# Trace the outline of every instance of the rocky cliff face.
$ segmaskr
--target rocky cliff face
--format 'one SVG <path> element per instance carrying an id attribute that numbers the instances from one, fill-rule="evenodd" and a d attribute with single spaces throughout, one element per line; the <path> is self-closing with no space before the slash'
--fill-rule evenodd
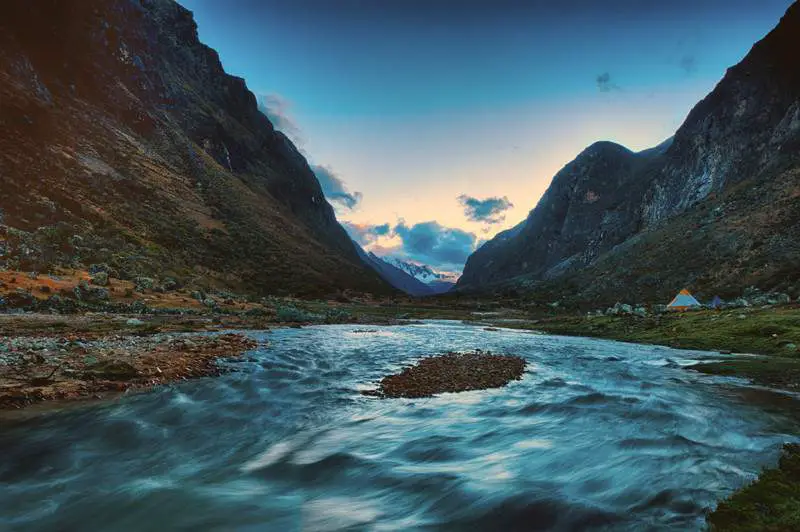
<path id="1" fill-rule="evenodd" d="M 458 285 L 461 290 L 535 290 L 553 292 L 548 296 L 612 302 L 623 291 L 635 299 L 664 297 L 686 284 L 711 291 L 730 292 L 748 282 L 770 286 L 794 284 L 800 274 L 791 269 L 800 257 L 796 236 L 800 236 L 798 202 L 800 155 L 800 53 L 800 4 L 795 3 L 769 35 L 755 45 L 743 61 L 729 70 L 712 93 L 694 108 L 671 142 L 637 154 L 613 143 L 594 143 L 558 173 L 535 209 L 521 225 L 496 237 L 470 256 Z"/>
<path id="2" fill-rule="evenodd" d="M 643 215 L 647 226 L 655 225 L 690 208 L 712 195 L 723 193 L 746 181 L 754 185 L 798 164 L 800 156 L 800 71 L 797 67 L 800 56 L 800 4 L 795 3 L 789 9 L 775 29 L 756 45 L 740 63 L 729 69 L 716 88 L 693 109 L 674 137 L 674 142 L 666 156 L 660 174 L 650 187 L 643 203 Z"/>
<path id="3" fill-rule="evenodd" d="M 663 147 L 638 154 L 612 142 L 598 142 L 589 147 L 557 174 L 537 206 L 520 226 L 499 235 L 479 249 L 469 259 L 458 285 L 482 285 L 525 274 L 540 278 L 553 278 L 566 270 L 586 265 L 639 230 L 641 225 L 639 210 L 645 181 L 638 178 L 647 171 L 663 152 Z"/>
<path id="4" fill-rule="evenodd" d="M 216 52 L 199 42 L 192 14 L 172 0 L 36 0 L 9 0 L 0 9 L 0 206 L 7 250 L 1 258 L 8 267 L 44 270 L 58 265 L 80 267 L 96 262 L 110 263 L 122 275 L 165 274 L 251 291 L 322 295 L 342 288 L 386 293 L 390 288 L 359 260 L 354 246 L 338 223 L 306 161 L 288 139 L 257 110 L 256 100 L 242 79 L 225 74 Z"/>

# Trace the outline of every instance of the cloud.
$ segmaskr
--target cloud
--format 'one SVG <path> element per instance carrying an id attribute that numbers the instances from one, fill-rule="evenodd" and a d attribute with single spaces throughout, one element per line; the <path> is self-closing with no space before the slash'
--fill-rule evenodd
<path id="1" fill-rule="evenodd" d="M 503 222 L 505 218 L 504 212 L 513 207 L 513 205 L 506 196 L 500 197 L 491 197 L 482 200 L 463 194 L 457 197 L 464 209 L 464 213 L 468 220 L 475 222 L 480 222 L 490 224 L 495 224 Z"/>
<path id="2" fill-rule="evenodd" d="M 681 59 L 679 63 L 681 68 L 687 75 L 691 75 L 695 73 L 697 69 L 697 64 L 696 57 L 692 55 L 684 55 Z"/>
<path id="3" fill-rule="evenodd" d="M 362 199 L 362 194 L 359 192 L 349 192 L 344 182 L 329 166 L 315 165 L 311 167 L 320 184 L 324 194 L 328 200 L 350 210 L 354 209 Z"/>
<path id="4" fill-rule="evenodd" d="M 613 90 L 622 90 L 619 86 L 612 82 L 610 72 L 606 72 L 599 74 L 596 78 L 596 82 L 599 92 L 609 92 Z"/>
<path id="5" fill-rule="evenodd" d="M 423 222 L 409 226 L 402 218 L 392 227 L 390 223 L 376 224 L 362 224 L 346 221 L 340 222 L 353 240 L 379 256 L 391 256 L 403 260 L 430 266 L 437 271 L 458 272 L 462 270 L 467 258 L 476 248 L 477 236 L 473 233 L 456 228 L 445 227 L 435 221 Z"/>
<path id="6" fill-rule="evenodd" d="M 393 229 L 393 234 L 400 238 L 402 242 L 402 252 L 409 258 L 439 268 L 461 270 L 469 255 L 474 251 L 477 238 L 475 234 L 455 228 L 447 228 L 434 221 L 422 222 L 409 227 L 401 220 Z"/>
<path id="7" fill-rule="evenodd" d="M 342 221 L 341 224 L 352 238 L 362 246 L 367 246 L 375 243 L 379 237 L 391 235 L 391 225 L 387 223 L 381 225 L 361 224 L 346 221 Z"/>
<path id="8" fill-rule="evenodd" d="M 301 128 L 298 126 L 291 113 L 291 103 L 278 94 L 265 94 L 258 97 L 258 108 L 270 121 L 276 129 L 282 132 L 286 135 L 296 144 L 302 144 L 302 139 Z"/>

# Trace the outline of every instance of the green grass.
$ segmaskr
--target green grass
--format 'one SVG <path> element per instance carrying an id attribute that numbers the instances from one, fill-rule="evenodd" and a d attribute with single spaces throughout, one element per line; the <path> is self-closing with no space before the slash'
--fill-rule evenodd
<path id="1" fill-rule="evenodd" d="M 787 444 L 777 468 L 764 471 L 756 482 L 739 491 L 728 499 L 720 503 L 716 510 L 708 516 L 707 521 L 712 531 L 739 532 L 786 532 L 800 530 L 800 444 Z"/>
<path id="2" fill-rule="evenodd" d="M 798 351 L 787 348 L 790 343 L 800 347 L 800 308 L 781 308 L 691 312 L 670 314 L 655 317 L 641 318 L 630 316 L 596 317 L 561 317 L 544 320 L 536 325 L 537 329 L 556 334 L 591 336 L 640 343 L 657 344 L 686 349 L 709 350 L 726 350 L 735 353 L 748 353 L 770 355 L 797 355 Z"/>
<path id="3" fill-rule="evenodd" d="M 739 358 L 721 362 L 696 364 L 690 368 L 708 374 L 743 377 L 747 378 L 755 383 L 774 388 L 788 389 L 794 391 L 800 391 L 800 359 L 793 357 L 780 357 L 775 356 L 754 359 L 750 358 Z"/>
<path id="4" fill-rule="evenodd" d="M 558 316 L 507 324 L 497 320 L 482 320 L 480 324 L 538 330 L 552 334 L 593 337 L 644 344 L 664 345 L 675 348 L 766 355 L 762 357 L 734 357 L 724 362 L 698 364 L 691 368 L 705 373 L 744 377 L 762 385 L 796 391 L 800 390 L 800 316 L 800 307 L 788 307 L 688 312 L 642 318 L 634 316 Z"/>

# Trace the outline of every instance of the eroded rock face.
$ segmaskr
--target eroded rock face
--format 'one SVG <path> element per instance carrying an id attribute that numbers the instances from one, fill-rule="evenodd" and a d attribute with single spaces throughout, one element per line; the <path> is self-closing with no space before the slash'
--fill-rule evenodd
<path id="1" fill-rule="evenodd" d="M 774 30 L 752 48 L 750 52 L 740 63 L 729 69 L 717 87 L 693 109 L 679 130 L 663 164 L 663 169 L 649 190 L 642 207 L 647 225 L 656 224 L 693 206 L 713 193 L 720 193 L 741 182 L 770 178 L 788 165 L 796 165 L 800 157 L 800 73 L 796 67 L 800 56 L 800 6 L 793 4 Z"/>
<path id="2" fill-rule="evenodd" d="M 741 63 L 731 68 L 715 89 L 693 109 L 670 143 L 636 154 L 606 141 L 590 146 L 555 176 L 550 187 L 523 224 L 485 244 L 470 257 L 457 287 L 463 290 L 483 289 L 502 283 L 530 288 L 541 283 L 553 287 L 559 279 L 571 278 L 572 290 L 584 290 L 592 278 L 589 299 L 605 298 L 618 289 L 630 289 L 633 296 L 654 292 L 667 283 L 664 295 L 689 282 L 724 291 L 736 283 L 751 282 L 771 288 L 792 280 L 791 267 L 800 257 L 800 250 L 795 243 L 800 232 L 796 190 L 800 183 L 800 47 L 800 4 L 795 3 L 772 32 L 755 45 Z M 712 268 L 730 270 L 712 279 Z M 735 279 L 746 270 L 748 279 Z M 662 274 L 682 270 L 679 276 Z"/>
<path id="3" fill-rule="evenodd" d="M 200 43 L 191 13 L 172 0 L 39 0 L 11 0 L 0 7 L 0 190 L 0 205 L 6 225 L 35 237 L 42 227 L 59 227 L 57 238 L 28 238 L 38 244 L 28 251 L 12 247 L 8 260 L 40 266 L 106 263 L 127 277 L 147 276 L 199 266 L 204 275 L 248 291 L 327 292 L 341 287 L 382 292 L 389 290 L 376 274 L 361 264 L 345 231 L 340 227 L 309 165 L 293 144 L 258 110 L 256 99 L 242 79 L 226 74 L 215 51 Z"/>

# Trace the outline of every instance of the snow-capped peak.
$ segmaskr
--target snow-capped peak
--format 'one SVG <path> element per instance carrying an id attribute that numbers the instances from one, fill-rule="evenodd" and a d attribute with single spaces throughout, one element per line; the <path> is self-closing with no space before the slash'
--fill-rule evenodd
<path id="1" fill-rule="evenodd" d="M 400 269 L 420 281 L 426 284 L 438 281 L 450 280 L 452 275 L 445 273 L 435 271 L 430 267 L 426 265 L 412 263 L 393 257 L 388 256 L 381 259 L 386 262 Z"/>

